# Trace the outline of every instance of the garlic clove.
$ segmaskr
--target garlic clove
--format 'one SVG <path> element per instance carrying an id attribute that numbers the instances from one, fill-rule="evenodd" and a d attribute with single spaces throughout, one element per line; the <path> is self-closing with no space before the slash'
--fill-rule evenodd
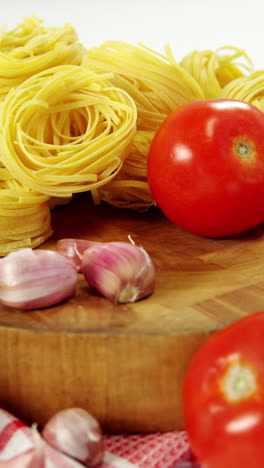
<path id="1" fill-rule="evenodd" d="M 98 422 L 86 410 L 79 408 L 70 408 L 58 412 L 47 422 L 42 431 L 42 437 L 53 447 L 59 451 L 75 459 L 85 465 L 91 467 L 96 466 L 102 462 L 104 452 L 102 431 Z"/>
<path id="2" fill-rule="evenodd" d="M 96 244 L 99 244 L 99 242 L 96 242 L 80 239 L 65 238 L 58 241 L 56 245 L 57 251 L 64 255 L 65 257 L 69 259 L 74 263 L 76 267 L 79 272 L 81 271 L 81 260 L 84 253 L 87 249 Z"/>
<path id="3" fill-rule="evenodd" d="M 82 260 L 82 272 L 89 285 L 101 294 L 109 299 L 114 303 L 121 303 L 134 302 L 145 297 L 150 295 L 153 291 L 155 286 L 155 268 L 148 254 L 143 248 L 127 242 L 111 242 L 95 245 L 85 251 Z"/>
<path id="4" fill-rule="evenodd" d="M 28 247 L 11 253 L 4 258 L 0 260 L 0 300 L 5 304 L 11 307 L 15 307 L 27 310 L 52 306 L 74 295 L 76 291 L 77 279 L 77 272 L 75 267 L 72 262 L 57 252 L 45 250 L 38 250 L 34 251 Z"/>

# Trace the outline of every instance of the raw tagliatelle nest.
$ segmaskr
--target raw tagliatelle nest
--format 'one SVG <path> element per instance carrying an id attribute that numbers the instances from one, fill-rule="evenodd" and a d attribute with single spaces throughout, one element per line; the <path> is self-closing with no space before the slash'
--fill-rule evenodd
<path id="1" fill-rule="evenodd" d="M 68 24 L 59 28 L 48 28 L 44 26 L 42 21 L 34 16 L 26 18 L 13 29 L 9 31 L 4 25 L 0 32 L 0 103 L 4 100 L 10 91 L 35 74 L 46 69 L 63 64 L 71 64 L 80 65 L 85 49 L 83 45 L 78 42 L 78 37 L 73 27 Z M 33 190 L 25 185 L 23 178 L 16 180 L 5 167 L 2 161 L 2 151 L 0 157 L 0 255 L 4 255 L 19 248 L 26 247 L 36 247 L 46 240 L 52 233 L 51 224 L 49 197 Z"/>
<path id="2" fill-rule="evenodd" d="M 227 84 L 220 94 L 220 98 L 227 99 L 234 99 L 243 101 L 248 102 L 258 108 L 264 113 L 264 71 L 256 71 L 247 76 L 241 77 Z"/>
<path id="3" fill-rule="evenodd" d="M 113 87 L 107 80 L 108 75 L 100 75 L 79 66 L 67 65 L 52 68 L 33 76 L 11 91 L 3 102 L 0 115 L 0 149 L 3 163 L 13 177 L 19 180 L 34 190 L 53 197 L 69 197 L 73 193 L 88 191 L 106 183 L 116 175 L 128 153 L 136 130 L 137 109 L 133 100 L 125 91 Z"/>
<path id="4" fill-rule="evenodd" d="M 2 27 L 0 34 L 0 100 L 4 98 L 10 89 L 17 86 L 31 76 L 43 70 L 62 64 L 72 64 L 79 65 L 85 52 L 84 46 L 78 42 L 78 37 L 75 30 L 70 24 L 66 24 L 63 28 L 47 28 L 43 25 L 42 21 L 35 16 L 26 18 L 12 30 L 8 31 L 6 27 Z"/>
<path id="5" fill-rule="evenodd" d="M 14 250 L 24 247 L 29 247 L 33 248 L 39 245 L 49 238 L 52 233 L 52 229 L 50 223 L 50 207 L 48 201 L 48 197 L 44 195 L 32 192 L 31 190 L 24 187 L 17 181 L 9 177 L 5 169 L 1 167 L 0 172 L 0 233 L 1 231 L 0 253 L 1 257 Z"/>
<path id="6" fill-rule="evenodd" d="M 202 51 L 194 51 L 184 57 L 180 65 L 191 74 L 200 85 L 203 90 L 205 99 L 214 99 L 219 98 L 223 88 L 229 83 L 238 78 L 243 77 L 245 73 L 250 73 L 253 69 L 253 65 L 250 58 L 243 50 L 232 47 L 223 47 L 215 51 L 208 50 Z"/>
<path id="7" fill-rule="evenodd" d="M 114 206 L 143 211 L 155 204 L 147 182 L 147 156 L 155 133 L 168 114 L 180 106 L 199 99 L 226 97 L 247 100 L 263 110 L 262 72 L 254 74 L 250 59 L 243 50 L 235 48 L 225 48 L 217 50 L 193 51 L 177 63 L 170 46 L 165 46 L 164 55 L 141 45 L 134 45 L 119 41 L 108 41 L 97 47 L 85 48 L 79 41 L 74 28 L 68 24 L 61 28 L 47 28 L 36 16 L 25 19 L 9 32 L 4 26 L 0 34 L 0 256 L 22 247 L 37 247 L 52 234 L 50 209 L 63 200 L 68 201 L 73 194 L 90 190 L 96 204 L 102 200 Z"/>
<path id="8" fill-rule="evenodd" d="M 178 64 L 175 59 L 169 46 L 165 46 L 165 56 L 140 45 L 136 46 L 118 41 L 107 41 L 100 46 L 89 49 L 82 60 L 83 65 L 98 72 L 110 72 L 115 73 L 110 83 L 127 91 L 134 98 L 138 111 L 137 132 L 134 139 L 133 146 L 121 170 L 113 181 L 99 188 L 92 191 L 95 203 L 103 200 L 118 207 L 126 207 L 138 210 L 145 210 L 155 203 L 149 189 L 147 181 L 147 157 L 152 140 L 157 129 L 169 113 L 180 106 L 195 100 L 219 97 L 222 89 L 226 84 L 252 69 L 251 61 L 244 51 L 234 48 L 223 48 L 215 52 L 208 50 L 200 52 L 195 51 L 188 55 Z"/>

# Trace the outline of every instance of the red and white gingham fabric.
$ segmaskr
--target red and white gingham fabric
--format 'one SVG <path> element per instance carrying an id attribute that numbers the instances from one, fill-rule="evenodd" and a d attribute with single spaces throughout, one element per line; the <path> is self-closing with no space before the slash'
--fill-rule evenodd
<path id="1" fill-rule="evenodd" d="M 123 435 L 105 436 L 105 453 L 104 460 L 99 468 L 175 468 L 178 462 L 186 457 L 189 452 L 189 445 L 186 432 L 173 432 L 161 434 L 133 435 Z M 17 455 L 21 454 L 29 450 L 33 445 L 33 433 L 31 429 L 16 418 L 2 409 L 0 409 L 0 468 L 1 468 L 1 461 L 6 461 Z M 45 453 L 47 462 L 45 464 L 46 468 L 80 468 L 82 465 L 59 453 L 54 450 L 46 444 L 45 447 Z"/>

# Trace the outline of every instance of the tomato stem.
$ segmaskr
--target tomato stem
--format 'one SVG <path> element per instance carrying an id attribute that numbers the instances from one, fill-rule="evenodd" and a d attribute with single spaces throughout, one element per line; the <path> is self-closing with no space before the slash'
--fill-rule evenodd
<path id="1" fill-rule="evenodd" d="M 252 370 L 247 366 L 236 363 L 230 366 L 227 371 L 222 381 L 222 391 L 227 400 L 231 402 L 238 402 L 249 397 L 256 392 L 257 388 L 256 378 Z"/>
<path id="2" fill-rule="evenodd" d="M 247 158 L 251 156 L 253 151 L 253 149 L 249 142 L 243 141 L 240 141 L 236 142 L 235 149 L 236 153 L 240 156 L 244 158 Z"/>

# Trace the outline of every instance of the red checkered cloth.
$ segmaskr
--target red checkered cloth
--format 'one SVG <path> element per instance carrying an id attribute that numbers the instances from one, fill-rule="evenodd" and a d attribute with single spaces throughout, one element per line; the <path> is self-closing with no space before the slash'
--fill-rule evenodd
<path id="1" fill-rule="evenodd" d="M 176 468 L 181 460 L 187 459 L 189 452 L 189 445 L 187 435 L 185 431 L 159 434 L 135 435 L 116 435 L 112 436 L 108 435 L 104 437 L 105 447 L 104 461 L 99 468 Z M 24 453 L 33 447 L 34 439 L 32 429 L 4 410 L 0 408 L 0 468 L 1 468 L 1 462 L 6 461 L 20 454 Z M 45 454 L 47 462 L 44 464 L 48 468 L 80 468 L 82 465 L 71 459 L 59 453 L 45 443 Z M 188 462 L 188 466 L 192 466 L 192 464 Z"/>

